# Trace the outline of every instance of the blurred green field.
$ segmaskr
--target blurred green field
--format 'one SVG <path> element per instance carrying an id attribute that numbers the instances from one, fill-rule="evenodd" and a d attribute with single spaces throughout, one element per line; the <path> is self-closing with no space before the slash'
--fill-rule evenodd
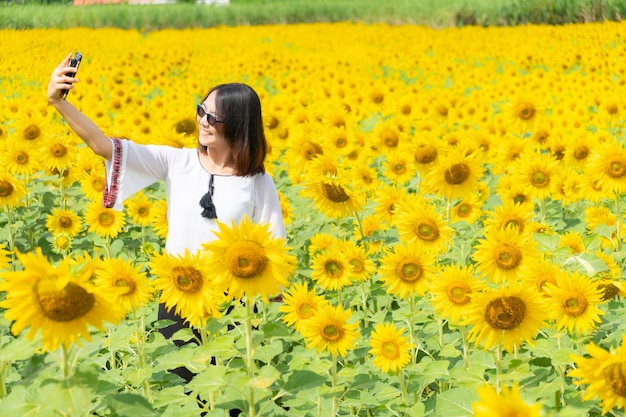
<path id="1" fill-rule="evenodd" d="M 382 22 L 392 24 L 418 24 L 434 27 L 446 27 L 471 25 L 494 26 L 507 26 L 523 24 L 561 24 L 610 20 L 620 20 L 626 13 L 626 0 L 480 0 L 476 1 L 458 0 L 397 0 L 391 1 L 367 0 L 233 0 L 227 5 L 214 5 L 196 4 L 194 0 L 179 0 L 175 3 L 137 6 L 133 4 L 94 4 L 86 6 L 73 6 L 71 1 L 25 1 L 3 3 L 0 7 L 0 27 L 9 29 L 89 27 L 134 28 L 145 31 L 167 28 L 179 28 L 274 24 L 351 21 L 371 22 Z"/>

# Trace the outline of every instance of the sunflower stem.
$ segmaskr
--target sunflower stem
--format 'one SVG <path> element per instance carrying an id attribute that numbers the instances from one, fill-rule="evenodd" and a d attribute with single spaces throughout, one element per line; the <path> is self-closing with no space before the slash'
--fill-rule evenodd
<path id="1" fill-rule="evenodd" d="M 254 355 L 252 339 L 252 316 L 253 312 L 252 305 L 252 300 L 247 295 L 245 304 L 246 306 L 246 317 L 245 321 L 246 339 L 246 363 L 248 375 L 250 381 L 254 376 Z M 256 413 L 255 404 L 254 389 L 251 385 L 248 392 L 249 412 L 248 417 L 255 417 Z"/>
<path id="2" fill-rule="evenodd" d="M 0 400 L 7 396 L 6 376 L 6 372 L 10 367 L 10 363 L 6 361 L 0 361 Z"/>
<path id="3" fill-rule="evenodd" d="M 467 369 L 469 366 L 469 349 L 467 337 L 466 326 L 462 325 L 459 326 L 462 338 L 463 352 L 463 358 L 465 366 Z"/>
<path id="4" fill-rule="evenodd" d="M 332 399 L 332 407 L 331 416 L 337 416 L 337 398 L 335 394 L 334 394 L 337 381 L 337 365 L 338 359 L 336 354 L 332 354 L 332 364 L 331 381 L 331 385 L 333 394 Z"/>
<path id="5" fill-rule="evenodd" d="M 410 341 L 413 346 L 413 358 L 412 363 L 417 363 L 417 354 L 418 350 L 416 341 L 415 337 L 414 320 L 413 321 L 414 315 L 414 309 L 415 307 L 414 302 L 415 300 L 413 294 L 409 298 L 409 310 L 408 325 L 410 337 Z"/>
<path id="6" fill-rule="evenodd" d="M 143 328 L 143 315 L 141 318 L 141 326 L 140 321 L 137 317 L 136 310 L 134 307 L 132 310 L 132 316 L 135 329 L 135 339 L 137 351 L 138 366 L 139 370 L 142 370 L 146 364 L 145 356 L 144 347 L 145 336 Z M 152 402 L 151 396 L 150 385 L 147 377 L 143 377 L 142 386 L 144 396 L 148 401 Z"/>
<path id="7" fill-rule="evenodd" d="M 61 345 L 61 364 L 60 362 L 62 376 L 64 380 L 68 379 L 70 375 L 70 370 L 69 357 L 71 353 L 71 347 L 68 349 L 66 345 L 63 342 Z"/>
<path id="8" fill-rule="evenodd" d="M 496 392 L 500 394 L 501 388 L 501 376 L 502 370 L 503 346 L 503 342 L 501 339 L 496 349 L 496 355 L 495 362 L 496 368 Z"/>
<path id="9" fill-rule="evenodd" d="M 7 215 L 7 219 L 8 241 L 8 248 L 11 253 L 12 260 L 11 264 L 14 265 L 16 264 L 15 259 L 14 242 L 13 227 L 11 213 L 11 209 L 7 206 L 5 206 L 5 210 Z"/>
<path id="10" fill-rule="evenodd" d="M 615 192 L 615 205 L 616 227 L 616 251 L 620 251 L 621 249 L 621 241 L 620 230 L 621 226 L 620 222 L 621 216 L 621 194 L 617 192 Z"/>
<path id="11" fill-rule="evenodd" d="M 401 391 L 401 395 L 404 405 L 408 405 L 407 400 L 407 395 L 406 386 L 404 378 L 404 369 L 400 368 L 397 373 L 399 380 Z"/>

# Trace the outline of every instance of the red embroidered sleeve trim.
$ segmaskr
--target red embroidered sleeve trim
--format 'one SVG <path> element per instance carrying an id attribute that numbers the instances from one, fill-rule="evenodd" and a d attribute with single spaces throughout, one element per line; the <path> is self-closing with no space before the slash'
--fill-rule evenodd
<path id="1" fill-rule="evenodd" d="M 103 194 L 102 203 L 103 207 L 108 208 L 112 208 L 115 204 L 119 190 L 119 178 L 121 169 L 122 157 L 122 144 L 120 138 L 111 138 L 113 142 L 113 158 L 111 166 L 111 178 L 110 185 L 107 180 Z"/>

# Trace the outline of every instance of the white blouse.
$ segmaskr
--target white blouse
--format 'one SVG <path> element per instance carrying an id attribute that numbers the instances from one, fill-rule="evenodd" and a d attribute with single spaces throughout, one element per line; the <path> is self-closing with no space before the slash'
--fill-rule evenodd
<path id="1" fill-rule="evenodd" d="M 199 202 L 208 190 L 210 179 L 213 175 L 213 201 L 217 214 L 217 220 L 231 227 L 238 224 L 245 214 L 254 222 L 263 224 L 268 223 L 270 230 L 275 238 L 286 238 L 286 233 L 278 195 L 274 182 L 267 173 L 250 176 L 240 176 L 211 174 L 203 168 L 200 162 L 197 149 L 189 148 L 182 149 L 166 146 L 137 144 L 127 140 L 112 139 L 114 143 L 114 151 L 111 161 L 106 160 L 107 187 L 116 182 L 113 210 L 122 210 L 124 201 L 138 191 L 160 180 L 165 181 L 167 198 L 167 209 L 168 231 L 165 250 L 169 255 L 183 255 L 186 249 L 193 253 L 200 249 L 203 243 L 216 239 L 213 232 L 219 230 L 216 219 L 208 219 L 201 216 L 202 209 Z M 118 141 L 119 151 L 115 150 L 115 143 Z M 119 164 L 112 163 L 117 159 Z"/>

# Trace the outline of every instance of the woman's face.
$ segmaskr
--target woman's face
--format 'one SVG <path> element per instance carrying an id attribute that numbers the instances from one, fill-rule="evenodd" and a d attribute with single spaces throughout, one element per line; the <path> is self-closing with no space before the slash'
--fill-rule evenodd
<path id="1" fill-rule="evenodd" d="M 226 144 L 223 134 L 223 123 L 221 123 L 221 117 L 216 112 L 216 100 L 217 92 L 213 91 L 201 104 L 203 105 L 204 111 L 210 115 L 209 117 L 218 120 L 212 125 L 210 124 L 206 115 L 201 116 L 197 115 L 197 120 L 199 128 L 199 135 L 198 140 L 200 144 L 207 147 L 222 146 Z"/>

